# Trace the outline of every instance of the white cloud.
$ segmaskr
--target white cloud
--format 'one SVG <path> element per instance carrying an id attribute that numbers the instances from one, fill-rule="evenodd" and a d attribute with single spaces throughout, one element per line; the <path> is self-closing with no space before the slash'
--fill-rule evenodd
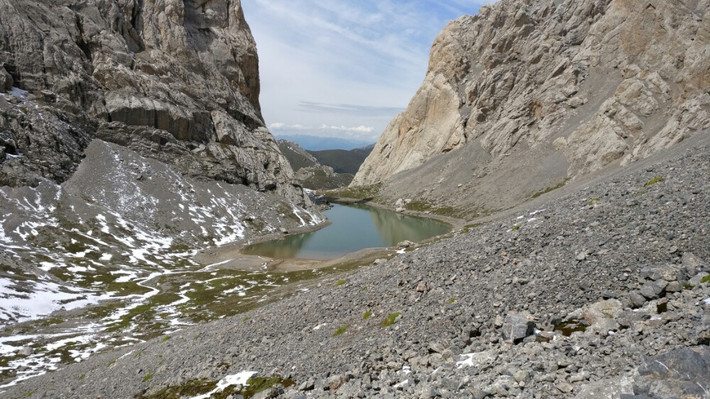
<path id="1" fill-rule="evenodd" d="M 466 13 L 475 13 L 484 1 L 478 0 L 425 1 L 389 0 L 362 0 L 356 1 L 318 0 L 242 0 L 245 15 L 256 41 L 260 59 L 260 71 L 262 87 L 261 102 L 263 115 L 273 130 L 291 126 L 368 127 L 373 131 L 362 131 L 362 135 L 377 136 L 395 115 L 405 107 L 420 85 L 426 70 L 430 47 L 436 35 L 447 22 Z M 340 129 L 354 134 L 358 131 Z"/>

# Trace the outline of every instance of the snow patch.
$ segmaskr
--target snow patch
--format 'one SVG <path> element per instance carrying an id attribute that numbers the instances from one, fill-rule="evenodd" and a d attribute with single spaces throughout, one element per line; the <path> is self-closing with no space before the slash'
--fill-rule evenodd
<path id="1" fill-rule="evenodd" d="M 258 372 L 252 371 L 243 371 L 233 375 L 226 376 L 219 381 L 216 388 L 209 392 L 198 396 L 193 397 L 190 399 L 205 399 L 210 398 L 213 394 L 221 392 L 225 389 L 230 386 L 243 386 L 247 385 L 249 379 L 253 377 Z"/>

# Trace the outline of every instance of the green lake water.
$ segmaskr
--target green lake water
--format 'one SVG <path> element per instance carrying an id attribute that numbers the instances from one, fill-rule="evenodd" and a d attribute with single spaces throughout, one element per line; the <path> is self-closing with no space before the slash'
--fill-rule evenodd
<path id="1" fill-rule="evenodd" d="M 332 224 L 318 231 L 302 234 L 288 236 L 280 240 L 261 243 L 249 246 L 243 249 L 243 253 L 282 259 L 294 258 L 315 259 L 327 259 L 337 257 L 366 248 L 393 246 L 405 240 L 417 242 L 451 231 L 449 225 L 430 219 L 407 216 L 390 211 L 363 205 L 336 205 L 325 213 Z"/>

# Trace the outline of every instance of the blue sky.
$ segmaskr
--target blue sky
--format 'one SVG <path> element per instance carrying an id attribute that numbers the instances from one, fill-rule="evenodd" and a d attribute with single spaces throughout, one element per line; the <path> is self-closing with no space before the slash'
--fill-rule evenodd
<path id="1" fill-rule="evenodd" d="M 431 43 L 448 21 L 466 14 L 475 14 L 481 5 L 490 1 L 476 0 L 422 1 L 387 0 L 242 0 L 245 15 L 257 43 L 260 61 L 262 111 L 268 127 L 276 135 L 311 135 L 363 139 L 374 142 L 392 118 L 404 109 L 424 78 Z"/>

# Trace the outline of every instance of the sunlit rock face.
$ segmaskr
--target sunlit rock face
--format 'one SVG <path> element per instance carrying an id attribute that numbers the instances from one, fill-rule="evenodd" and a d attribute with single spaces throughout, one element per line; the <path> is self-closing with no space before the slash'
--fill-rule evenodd
<path id="1" fill-rule="evenodd" d="M 181 172 L 193 176 L 246 185 L 261 191 L 275 191 L 297 203 L 307 203 L 300 188 L 292 186 L 293 174 L 270 133 L 265 129 L 258 100 L 260 90 L 256 47 L 238 0 L 198 1 L 151 0 L 87 1 L 60 0 L 0 0 L 0 90 L 6 93 L 0 100 L 0 149 L 1 185 L 19 186 L 38 183 L 44 177 L 61 183 L 70 177 L 90 140 L 96 137 L 128 147 L 146 156 L 172 164 Z"/>
<path id="2" fill-rule="evenodd" d="M 427 76 L 406 110 L 392 121 L 351 184 L 357 186 L 384 182 L 383 195 L 396 200 L 396 194 L 462 206 L 496 208 L 507 206 L 570 179 L 615 165 L 624 165 L 668 147 L 710 127 L 710 94 L 706 91 L 710 75 L 708 15 L 709 1 L 672 3 L 661 1 L 595 0 L 551 1 L 504 0 L 481 8 L 479 14 L 452 21 L 433 43 Z M 438 177 L 444 172 L 450 176 L 441 182 Z M 460 195 L 449 195 L 459 187 Z M 437 197 L 442 190 L 448 194 Z"/>

